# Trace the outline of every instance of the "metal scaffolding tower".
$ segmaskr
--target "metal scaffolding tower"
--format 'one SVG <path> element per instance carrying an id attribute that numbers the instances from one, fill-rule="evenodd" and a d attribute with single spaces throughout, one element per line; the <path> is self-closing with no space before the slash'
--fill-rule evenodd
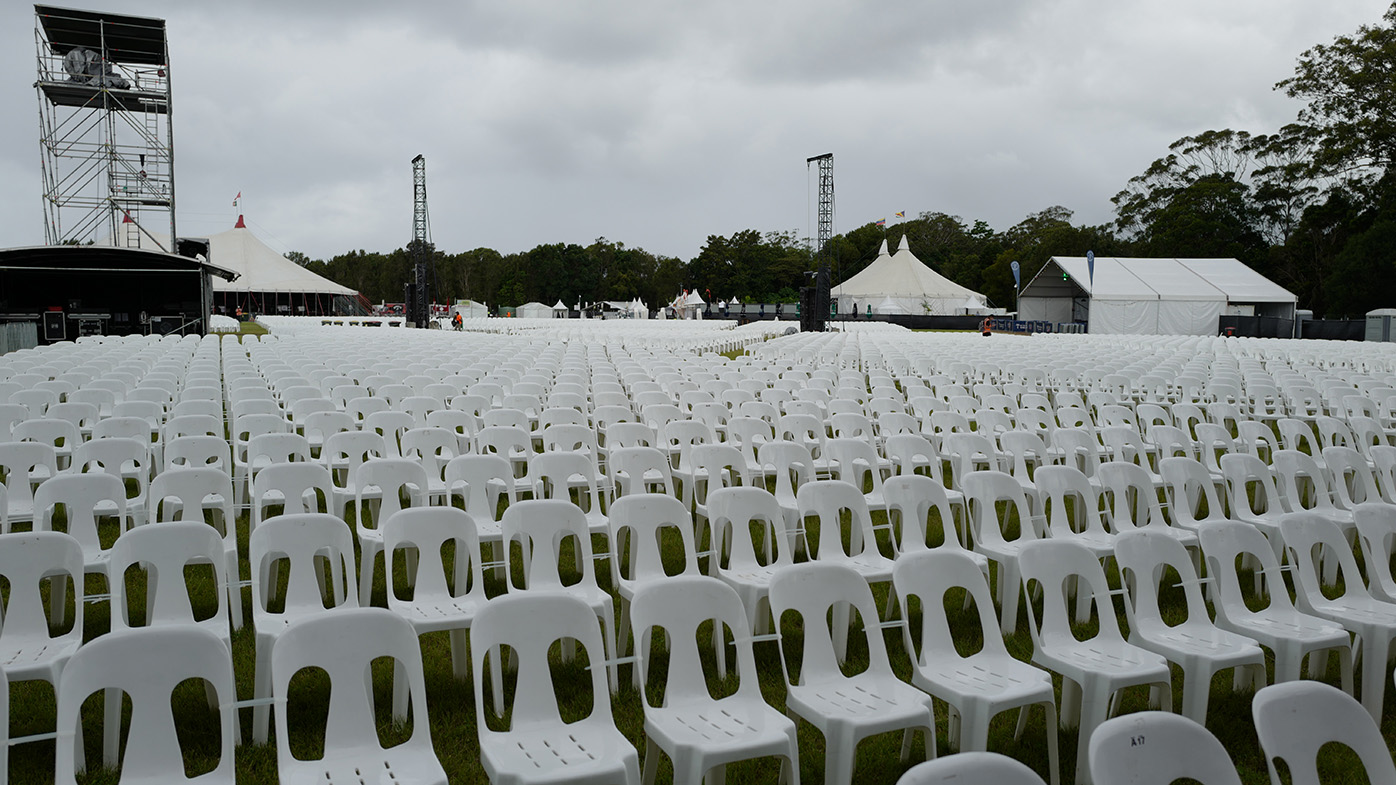
<path id="1" fill-rule="evenodd" d="M 428 269 L 434 250 L 429 238 L 429 219 L 426 190 L 425 158 L 422 154 L 413 159 L 414 205 L 413 239 L 411 248 L 415 269 L 415 275 L 412 292 L 413 296 L 409 301 L 410 319 L 420 328 L 427 328 L 431 319 L 430 291 Z"/>
<path id="2" fill-rule="evenodd" d="M 42 176 L 46 242 L 50 244 L 81 244 L 99 242 L 172 251 L 175 232 L 175 192 L 171 78 L 164 20 L 36 5 L 36 40 Z"/>
<path id="3" fill-rule="evenodd" d="M 830 262 L 834 212 L 833 167 L 833 153 L 807 158 L 807 166 L 817 162 L 819 173 L 819 195 L 817 233 L 815 253 L 819 260 L 817 271 L 807 307 L 802 304 L 802 313 L 809 312 L 808 320 L 801 325 L 803 330 L 823 331 L 826 319 L 830 316 Z"/>

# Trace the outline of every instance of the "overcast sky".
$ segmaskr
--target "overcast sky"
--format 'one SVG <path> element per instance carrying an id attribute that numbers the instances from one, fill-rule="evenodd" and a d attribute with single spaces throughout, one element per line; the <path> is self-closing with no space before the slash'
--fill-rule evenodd
<path id="1" fill-rule="evenodd" d="M 166 18 L 171 49 L 180 235 L 208 235 L 232 226 L 239 191 L 250 227 L 274 248 L 323 258 L 359 248 L 386 251 L 405 245 L 412 235 L 412 157 L 425 154 L 433 241 L 446 253 L 486 246 L 506 253 L 554 242 L 588 243 L 600 236 L 687 260 L 709 236 L 747 229 L 812 233 L 816 182 L 804 159 L 827 151 L 835 153 L 836 233 L 900 212 L 942 211 L 1006 229 L 1030 213 L 1058 203 L 1075 211 L 1077 222 L 1102 223 L 1112 218 L 1110 198 L 1179 137 L 1218 127 L 1266 133 L 1293 119 L 1299 105 L 1272 90 L 1306 48 L 1381 20 L 1387 0 L 888 0 L 859 3 L 830 0 L 551 0 L 471 2 L 464 0 L 78 0 L 75 7 Z M 0 247 L 43 243 L 32 4 L 0 0 Z"/>

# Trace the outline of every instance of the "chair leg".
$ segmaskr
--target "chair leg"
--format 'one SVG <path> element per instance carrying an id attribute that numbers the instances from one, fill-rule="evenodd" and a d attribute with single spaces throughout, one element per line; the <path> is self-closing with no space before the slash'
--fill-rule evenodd
<path id="1" fill-rule="evenodd" d="M 1361 701 L 1379 725 L 1381 721 L 1385 682 L 1385 674 L 1389 653 L 1389 640 L 1376 640 L 1374 636 L 1368 636 L 1363 642 L 1362 665 L 1363 683 Z"/>
<path id="2" fill-rule="evenodd" d="M 254 698 L 261 699 L 271 698 L 270 647 L 270 642 L 259 639 L 256 642 L 256 658 L 254 674 Z M 253 708 L 253 743 L 257 745 L 266 745 L 268 738 L 271 713 L 271 705 L 258 705 Z"/>
<path id="3" fill-rule="evenodd" d="M 123 691 L 117 688 L 106 688 L 104 692 L 104 713 L 103 766 L 109 769 L 115 769 L 119 764 L 119 754 L 120 732 L 122 716 Z"/>
<path id="4" fill-rule="evenodd" d="M 1183 684 L 1182 715 L 1205 727 L 1205 721 L 1210 694 L 1210 689 L 1212 673 L 1207 670 L 1190 673 L 1185 671 L 1183 677 Z M 1238 671 L 1243 668 L 1238 667 Z"/>
<path id="5" fill-rule="evenodd" d="M 652 738 L 647 739 L 642 774 L 642 781 L 643 785 L 653 785 L 656 776 L 659 756 L 661 751 L 658 746 Z"/>

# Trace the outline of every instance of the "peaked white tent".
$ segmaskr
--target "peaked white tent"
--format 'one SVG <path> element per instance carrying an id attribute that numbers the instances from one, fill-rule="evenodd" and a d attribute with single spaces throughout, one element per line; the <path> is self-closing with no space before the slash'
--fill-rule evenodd
<path id="1" fill-rule="evenodd" d="M 1053 257 L 1020 292 L 1019 315 L 1024 321 L 1087 322 L 1089 332 L 1099 334 L 1147 334 L 1216 335 L 1222 313 L 1242 315 L 1260 315 L 1292 320 L 1297 297 L 1235 259 L 1157 259 L 1096 257 L 1093 278 L 1085 257 Z"/>
<path id="2" fill-rule="evenodd" d="M 986 301 L 984 296 L 949 280 L 922 263 L 909 249 L 904 235 L 894 254 L 889 254 L 886 240 L 882 245 L 877 259 L 865 269 L 833 289 L 831 293 L 837 300 L 840 313 L 852 313 L 855 301 L 860 309 L 872 304 L 877 313 L 899 313 L 921 315 L 952 315 L 965 313 L 965 302 L 971 298 L 982 307 Z"/>

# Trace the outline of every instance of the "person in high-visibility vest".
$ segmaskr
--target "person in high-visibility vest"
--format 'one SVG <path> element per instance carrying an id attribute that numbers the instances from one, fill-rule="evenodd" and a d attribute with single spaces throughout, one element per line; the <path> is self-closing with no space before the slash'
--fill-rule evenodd
<path id="1" fill-rule="evenodd" d="M 986 317 L 981 324 L 982 335 L 986 337 L 991 336 L 991 318 Z"/>

